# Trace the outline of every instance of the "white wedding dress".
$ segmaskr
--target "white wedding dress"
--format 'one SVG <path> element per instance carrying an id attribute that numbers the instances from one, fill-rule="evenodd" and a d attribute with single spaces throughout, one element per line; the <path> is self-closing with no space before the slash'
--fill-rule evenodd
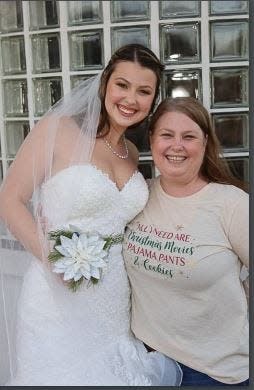
<path id="1" fill-rule="evenodd" d="M 9 385 L 46 386 L 83 385 L 120 385 L 136 386 L 151 385 L 179 385 L 181 381 L 181 370 L 174 361 L 157 352 L 147 352 L 142 342 L 136 339 L 130 331 L 130 290 L 121 252 L 121 244 L 111 246 L 107 271 L 97 285 L 85 286 L 76 292 L 71 291 L 51 272 L 36 259 L 32 261 L 25 275 L 20 298 L 17 325 L 17 368 L 15 376 L 10 380 Z M 59 172 L 43 185 L 39 192 L 43 213 L 50 223 L 51 229 L 66 228 L 70 223 L 86 231 L 97 231 L 103 235 L 122 233 L 126 224 L 143 208 L 147 200 L 148 192 L 144 177 L 136 171 L 120 191 L 116 185 L 105 173 L 90 164 L 72 166 Z"/>

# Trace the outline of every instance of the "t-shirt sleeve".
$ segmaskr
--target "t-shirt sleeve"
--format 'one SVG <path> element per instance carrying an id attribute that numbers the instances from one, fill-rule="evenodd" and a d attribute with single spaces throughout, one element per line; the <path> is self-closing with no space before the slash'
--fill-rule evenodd
<path id="1" fill-rule="evenodd" d="M 249 205 L 248 196 L 245 192 L 237 202 L 231 215 L 231 220 L 230 220 L 228 236 L 233 250 L 238 256 L 240 261 L 249 269 Z"/>

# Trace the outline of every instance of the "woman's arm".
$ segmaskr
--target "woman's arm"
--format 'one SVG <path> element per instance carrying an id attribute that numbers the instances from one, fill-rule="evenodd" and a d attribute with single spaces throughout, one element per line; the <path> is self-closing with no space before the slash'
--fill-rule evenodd
<path id="1" fill-rule="evenodd" d="M 44 177 L 47 162 L 46 143 L 46 138 L 47 131 L 45 126 L 48 125 L 42 120 L 26 138 L 9 170 L 0 192 L 0 216 L 10 231 L 21 243 L 26 249 L 39 259 L 43 258 L 42 242 L 40 243 L 38 226 L 32 214 L 28 208 L 28 203 L 32 196 L 34 190 L 42 181 Z"/>
<path id="2" fill-rule="evenodd" d="M 230 223 L 229 227 L 228 236 L 234 252 L 238 255 L 239 259 L 242 263 L 248 270 L 249 266 L 249 199 L 248 194 L 242 192 L 238 201 L 235 206 L 232 214 Z"/>

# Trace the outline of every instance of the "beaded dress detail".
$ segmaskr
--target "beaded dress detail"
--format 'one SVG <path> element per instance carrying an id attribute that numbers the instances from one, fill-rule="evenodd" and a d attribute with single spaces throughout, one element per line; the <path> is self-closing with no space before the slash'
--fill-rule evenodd
<path id="1" fill-rule="evenodd" d="M 61 282 L 56 280 L 57 276 L 51 272 L 36 259 L 32 261 L 24 278 L 19 304 L 17 324 L 17 368 L 15 376 L 10 380 L 9 385 L 46 386 L 82 385 L 123 386 L 179 385 L 181 374 L 176 363 L 158 352 L 147 352 L 142 342 L 135 338 L 130 329 L 130 289 L 121 251 L 121 244 L 110 247 L 108 267 L 100 283 L 89 287 L 85 285 L 75 293 L 71 291 Z M 134 173 L 121 190 L 108 176 L 91 164 L 72 166 L 61 171 L 43 184 L 39 191 L 39 199 L 44 215 L 49 221 L 50 229 L 66 228 L 70 223 L 85 231 L 96 231 L 104 235 L 123 233 L 125 225 L 141 211 L 148 199 L 148 190 L 143 176 L 138 172 Z"/>

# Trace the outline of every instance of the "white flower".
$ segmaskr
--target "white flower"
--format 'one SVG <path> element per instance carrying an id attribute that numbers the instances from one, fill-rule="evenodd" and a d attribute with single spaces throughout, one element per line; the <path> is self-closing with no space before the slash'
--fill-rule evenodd
<path id="1" fill-rule="evenodd" d="M 54 263 L 53 272 L 65 274 L 63 278 L 66 281 L 73 279 L 77 282 L 82 276 L 89 281 L 91 277 L 98 279 L 100 279 L 100 270 L 106 267 L 107 263 L 107 258 L 108 252 L 104 250 L 105 240 L 96 233 L 89 234 L 83 233 L 78 236 L 75 232 L 71 239 L 61 235 L 60 237 L 61 245 L 55 246 L 55 249 L 64 257 Z"/>

